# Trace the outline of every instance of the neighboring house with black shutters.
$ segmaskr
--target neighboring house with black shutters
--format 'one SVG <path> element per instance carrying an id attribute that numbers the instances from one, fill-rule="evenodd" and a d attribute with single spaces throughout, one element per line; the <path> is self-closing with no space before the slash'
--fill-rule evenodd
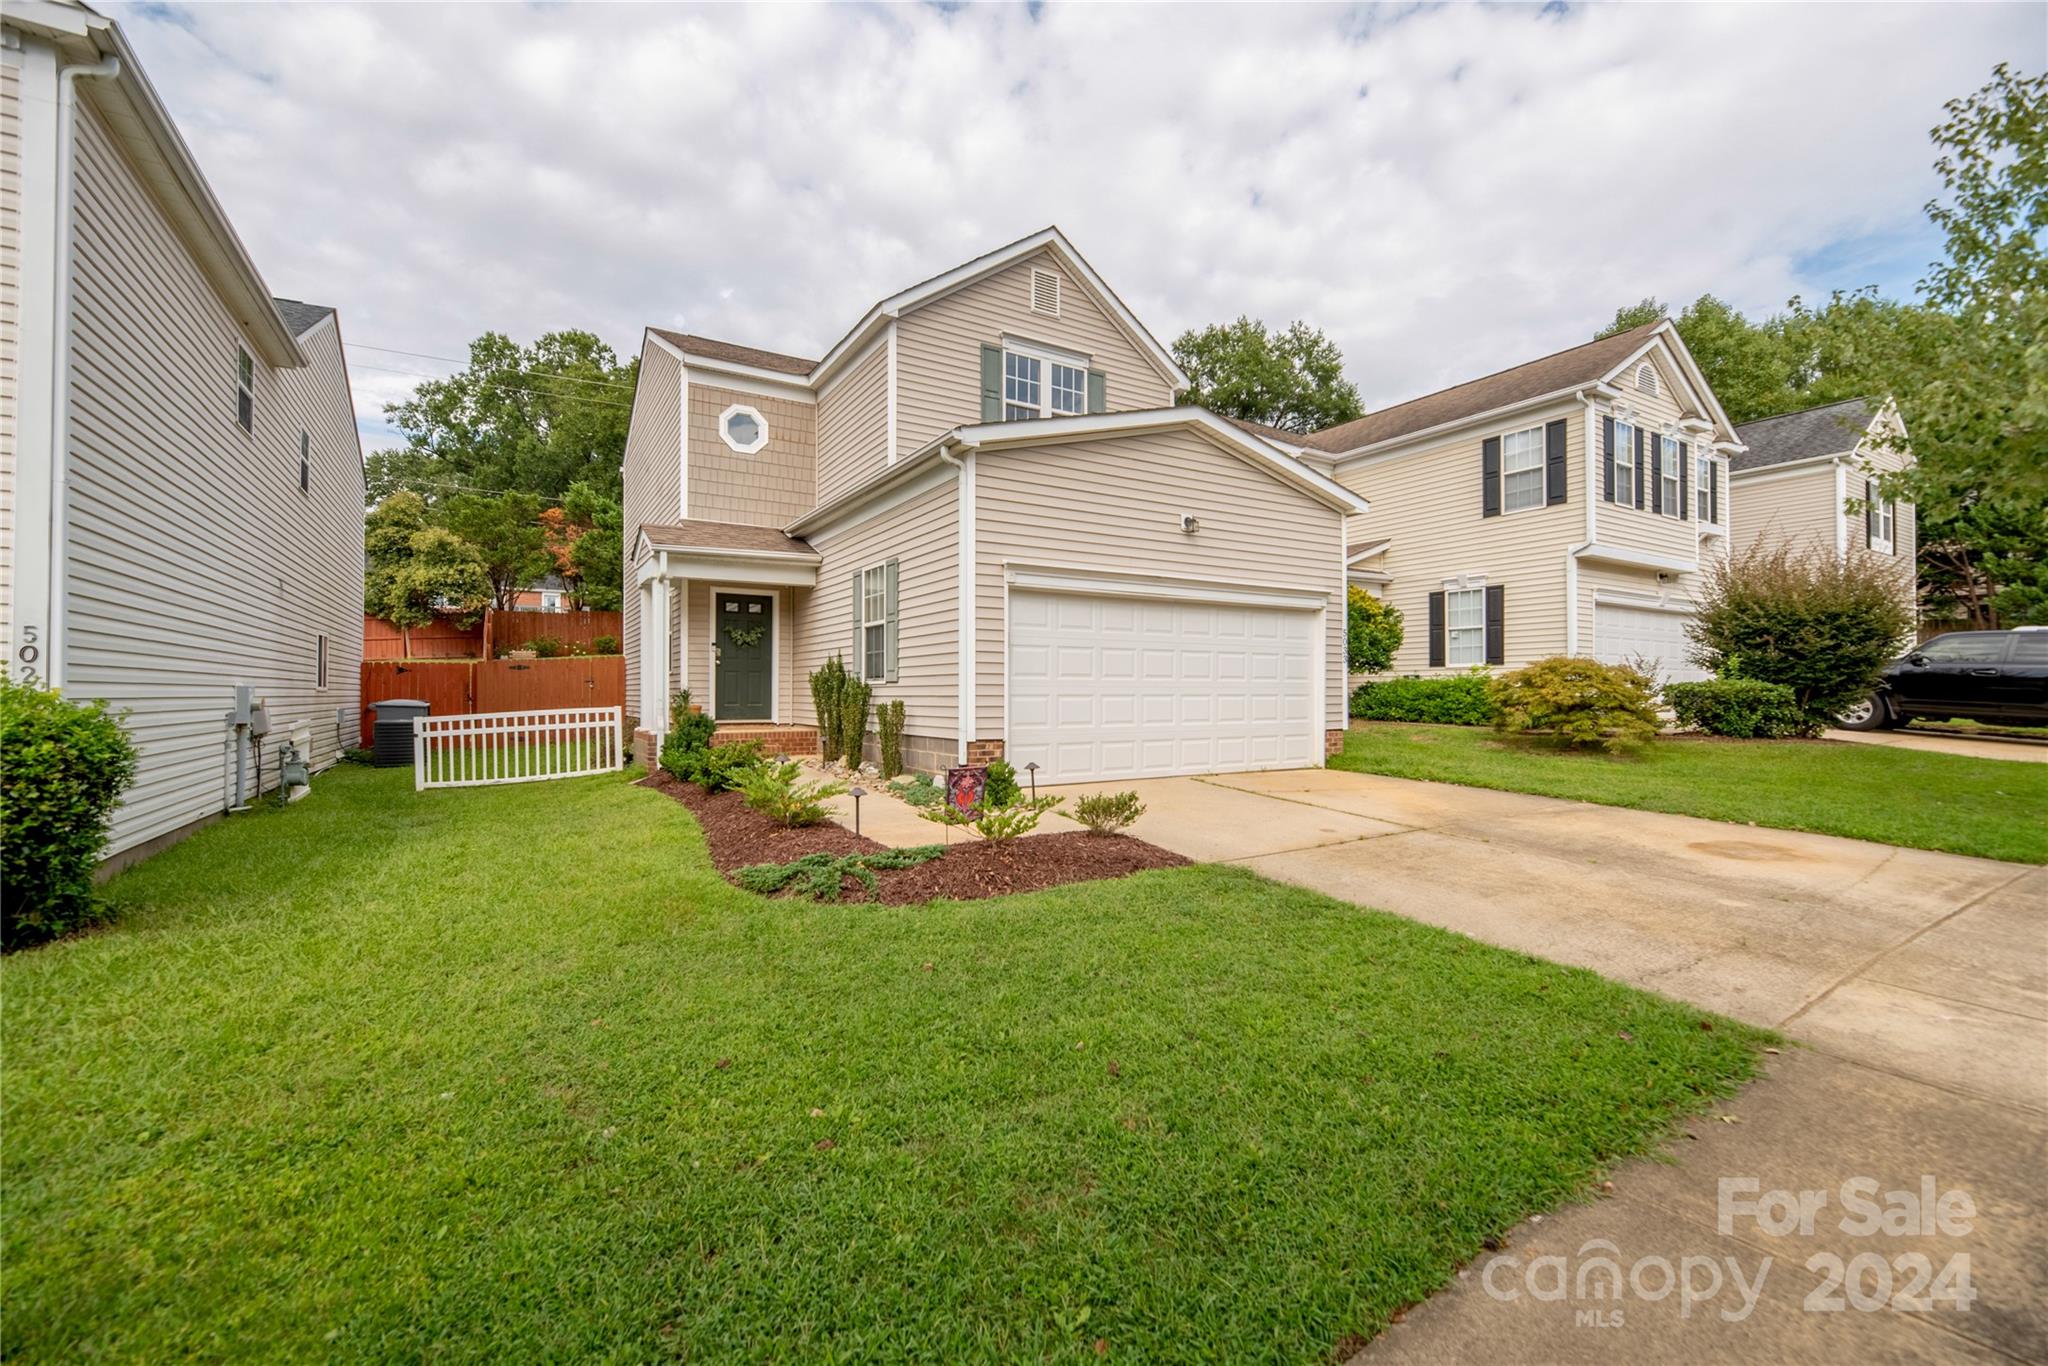
<path id="1" fill-rule="evenodd" d="M 1670 321 L 1661 320 L 1367 415 L 1300 440 L 1293 452 L 1371 502 L 1370 517 L 1354 517 L 1348 540 L 1349 579 L 1401 609 L 1407 630 L 1391 672 L 1439 676 L 1481 666 L 1512 668 L 1555 654 L 1586 654 L 1608 662 L 1644 662 L 1665 679 L 1702 677 L 1686 660 L 1686 627 L 1703 564 L 1728 552 L 1730 503 L 1727 461 L 1741 449 L 1736 433 Z"/>
<path id="2" fill-rule="evenodd" d="M 1917 514 L 1913 503 L 1879 497 L 1878 479 L 1908 469 L 1913 462 L 1906 430 L 1894 401 L 1856 398 L 1745 424 L 1736 430 L 1746 449 L 1733 459 L 1730 478 L 1741 499 L 1733 526 L 1737 554 L 1759 543 L 1822 545 L 1844 556 L 1861 550 L 1895 560 L 1900 568 L 1900 590 L 1910 610 L 1917 610 L 1914 567 L 1917 547 Z"/>

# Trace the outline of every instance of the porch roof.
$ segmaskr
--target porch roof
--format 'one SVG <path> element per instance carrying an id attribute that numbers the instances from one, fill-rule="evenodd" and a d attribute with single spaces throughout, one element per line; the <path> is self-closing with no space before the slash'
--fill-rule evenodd
<path id="1" fill-rule="evenodd" d="M 663 524 L 643 524 L 639 529 L 635 553 L 641 582 L 661 577 L 673 579 L 716 577 L 726 582 L 745 584 L 780 584 L 807 586 L 814 584 L 821 557 L 809 544 L 774 527 L 699 520 L 686 520 Z"/>

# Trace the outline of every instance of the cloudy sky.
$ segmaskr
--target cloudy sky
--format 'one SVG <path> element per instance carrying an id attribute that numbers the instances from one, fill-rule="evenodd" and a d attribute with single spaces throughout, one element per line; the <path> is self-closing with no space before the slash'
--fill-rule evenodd
<path id="1" fill-rule="evenodd" d="M 1945 99 L 1976 89 L 2000 60 L 2038 71 L 2048 50 L 2048 5 L 1175 6 L 151 5 L 101 5 L 121 22 L 274 292 L 340 307 L 368 445 L 388 443 L 380 408 L 488 328 L 525 340 L 553 327 L 590 327 L 628 355 L 649 323 L 814 357 L 880 296 L 1048 223 L 1058 223 L 1159 337 L 1234 316 L 1308 320 L 1336 338 L 1369 406 L 1380 406 L 1582 341 L 1623 302 L 1715 292 L 1750 311 L 1865 283 L 1908 295 L 1937 247 L 1920 210 L 1936 189 L 1927 137 Z"/>

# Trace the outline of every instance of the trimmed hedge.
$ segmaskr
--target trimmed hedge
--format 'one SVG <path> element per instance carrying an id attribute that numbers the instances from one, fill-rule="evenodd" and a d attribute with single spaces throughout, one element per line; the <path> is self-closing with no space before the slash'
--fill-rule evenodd
<path id="1" fill-rule="evenodd" d="M 1741 738 L 1779 738 L 1815 735 L 1822 728 L 1801 710 L 1795 690 L 1784 684 L 1741 678 L 1722 678 L 1703 681 L 1670 683 L 1663 687 L 1663 698 L 1681 728 L 1718 736 Z"/>
<path id="2" fill-rule="evenodd" d="M 104 918 L 104 907 L 94 894 L 93 875 L 103 850 L 111 812 L 136 773 L 137 751 L 122 725 L 102 701 L 72 703 L 54 692 L 0 677 L 0 944 L 11 950 L 64 935 Z"/>
<path id="3" fill-rule="evenodd" d="M 1459 675 L 1426 679 L 1412 676 L 1362 684 L 1351 694 L 1350 715 L 1357 719 L 1479 726 L 1493 725 L 1500 712 L 1490 694 L 1488 675 L 1481 669 Z"/>

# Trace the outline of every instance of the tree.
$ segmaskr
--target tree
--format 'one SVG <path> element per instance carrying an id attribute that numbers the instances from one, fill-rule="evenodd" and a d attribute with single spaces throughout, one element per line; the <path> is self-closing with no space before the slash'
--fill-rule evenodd
<path id="1" fill-rule="evenodd" d="M 473 548 L 488 583 L 492 605 L 500 611 L 512 608 L 517 593 L 549 572 L 552 565 L 541 522 L 541 499 L 530 492 L 508 492 L 495 495 L 462 494 L 449 499 L 438 508 L 440 524 Z"/>
<path id="2" fill-rule="evenodd" d="M 402 490 L 387 497 L 366 519 L 365 611 L 406 629 L 433 621 L 439 604 L 449 604 L 461 614 L 474 618 L 490 600 L 490 584 L 476 550 L 447 529 L 429 524 L 426 506 L 417 494 Z"/>
<path id="3" fill-rule="evenodd" d="M 489 332 L 471 342 L 467 367 L 450 377 L 421 382 L 407 401 L 386 406 L 386 414 L 406 439 L 404 448 L 374 452 L 368 460 L 368 489 L 377 499 L 404 487 L 433 500 L 465 492 L 525 491 L 547 499 L 561 498 L 571 484 L 583 480 L 616 502 L 621 496 L 620 471 L 638 361 L 620 362 L 610 348 L 590 332 L 567 330 L 549 333 L 523 349 L 501 333 Z"/>
<path id="4" fill-rule="evenodd" d="M 622 541 L 622 514 L 618 504 L 581 480 L 570 486 L 560 506 L 544 509 L 540 515 L 545 546 L 558 572 L 564 577 L 573 607 L 619 611 L 622 599 L 623 548 Z"/>
<path id="5" fill-rule="evenodd" d="M 1662 302 L 1653 297 L 1647 296 L 1633 304 L 1617 308 L 1613 320 L 1605 327 L 1595 333 L 1594 340 L 1599 340 L 1658 321 L 1667 315 L 1668 310 Z"/>
<path id="6" fill-rule="evenodd" d="M 1270 333 L 1264 323 L 1241 316 L 1236 322 L 1184 332 L 1172 346 L 1174 356 L 1191 381 L 1178 402 L 1302 435 L 1357 418 L 1364 412 L 1356 387 L 1344 379 L 1341 350 L 1320 331 L 1298 320 L 1277 336 Z"/>
<path id="7" fill-rule="evenodd" d="M 1389 667 L 1404 638 L 1403 618 L 1400 611 L 1356 586 L 1348 588 L 1347 617 L 1347 671 L 1352 674 L 1381 672 Z"/>

